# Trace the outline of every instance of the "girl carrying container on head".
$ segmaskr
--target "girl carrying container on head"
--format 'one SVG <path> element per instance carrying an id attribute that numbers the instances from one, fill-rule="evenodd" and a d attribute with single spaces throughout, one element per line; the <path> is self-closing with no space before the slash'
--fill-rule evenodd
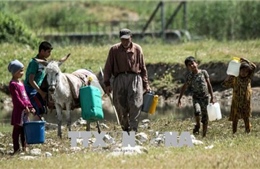
<path id="1" fill-rule="evenodd" d="M 251 125 L 249 119 L 249 117 L 251 117 L 252 110 L 251 99 L 252 94 L 251 83 L 251 79 L 254 73 L 256 66 L 255 64 L 244 58 L 240 58 L 241 65 L 238 77 L 228 75 L 222 84 L 222 86 L 226 87 L 227 88 L 233 88 L 232 102 L 230 114 L 229 119 L 229 121 L 232 121 L 232 126 L 233 134 L 236 133 L 237 129 L 238 120 L 243 118 L 245 125 L 245 132 L 248 133 L 251 131 Z"/>

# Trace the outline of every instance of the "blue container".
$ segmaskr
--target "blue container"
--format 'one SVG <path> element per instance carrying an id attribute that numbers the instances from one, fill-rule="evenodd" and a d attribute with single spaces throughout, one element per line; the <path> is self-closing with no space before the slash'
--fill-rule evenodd
<path id="1" fill-rule="evenodd" d="M 82 118 L 87 121 L 92 122 L 100 120 L 104 118 L 104 116 L 102 106 L 102 102 L 101 93 L 99 89 L 99 88 L 89 85 L 91 86 L 87 86 L 80 88 L 80 101 Z"/>
<path id="2" fill-rule="evenodd" d="M 45 139 L 45 121 L 33 121 L 29 122 L 25 122 L 23 125 L 24 127 L 24 131 L 27 144 L 37 144 L 44 143 Z"/>
<path id="3" fill-rule="evenodd" d="M 143 97 L 143 102 L 142 111 L 148 113 L 152 104 L 154 96 L 154 94 L 152 93 L 146 93 Z"/>

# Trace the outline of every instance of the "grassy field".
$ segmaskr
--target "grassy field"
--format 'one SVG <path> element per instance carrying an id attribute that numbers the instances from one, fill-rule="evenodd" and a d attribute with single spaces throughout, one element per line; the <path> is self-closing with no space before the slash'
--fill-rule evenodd
<path id="1" fill-rule="evenodd" d="M 190 55 L 194 56 L 203 63 L 219 61 L 227 63 L 231 60 L 233 56 L 245 57 L 254 62 L 258 62 L 258 56 L 260 52 L 260 40 L 250 41 L 237 41 L 221 42 L 210 40 L 204 40 L 206 41 L 201 41 L 182 43 L 171 43 L 167 44 L 159 42 L 150 42 L 142 41 L 138 42 L 143 48 L 146 63 L 159 63 L 159 62 L 172 64 L 175 63 L 179 63 L 183 64 L 184 59 Z M 108 51 L 112 44 L 119 41 L 116 41 L 112 43 L 104 45 L 82 45 L 84 44 L 77 45 L 59 46 L 58 44 L 54 44 L 54 49 L 50 58 L 48 59 L 59 59 L 71 52 L 71 56 L 61 68 L 62 72 L 71 72 L 81 68 L 91 69 L 93 72 L 98 73 L 100 69 L 98 68 L 104 66 L 107 57 Z M 17 59 L 24 63 L 26 69 L 30 59 L 36 56 L 37 50 L 34 51 L 27 46 L 10 44 L 2 44 L 0 47 L 1 54 L 0 67 L 0 82 L 5 84 L 9 82 L 11 76 L 7 69 L 8 64 L 12 59 Z"/>
<path id="2" fill-rule="evenodd" d="M 46 142 L 41 145 L 31 145 L 29 149 L 37 148 L 41 149 L 42 155 L 33 160 L 24 160 L 20 159 L 21 155 L 9 156 L 11 155 L 0 155 L 1 159 L 0 162 L 1 168 L 50 168 L 54 167 L 59 168 L 109 168 L 113 169 L 118 168 L 124 168 L 128 169 L 137 168 L 203 168 L 220 168 L 258 168 L 260 163 L 259 161 L 260 145 L 259 139 L 260 137 L 260 122 L 259 118 L 252 118 L 251 120 L 253 128 L 251 134 L 246 134 L 244 131 L 244 126 L 242 120 L 239 121 L 238 131 L 234 136 L 231 132 L 231 124 L 226 117 L 221 120 L 209 123 L 209 129 L 207 137 L 196 136 L 197 140 L 202 140 L 203 144 L 192 147 L 165 147 L 164 144 L 157 146 L 150 145 L 148 142 L 143 145 L 148 151 L 147 153 L 129 156 L 126 155 L 116 156 L 111 155 L 112 150 L 108 148 L 104 149 L 95 149 L 90 147 L 86 148 L 82 148 L 83 146 L 79 145 L 83 150 L 76 152 L 70 149 L 70 141 L 66 139 L 59 140 L 56 135 L 56 131 L 48 131 L 46 135 Z M 192 132 L 193 124 L 191 119 L 187 119 L 183 121 L 175 119 L 169 117 L 155 120 L 151 122 L 150 129 L 153 132 L 148 132 L 148 130 L 141 129 L 141 132 L 144 132 L 148 134 L 149 138 L 154 138 L 155 131 L 175 131 L 179 132 L 188 131 Z M 11 143 L 11 133 L 3 133 L 7 135 L 1 139 L 4 144 Z M 111 129 L 103 131 L 111 131 L 117 124 L 110 123 L 106 123 Z M 48 158 L 44 156 L 44 152 L 50 152 L 53 156 Z M 81 127 L 78 131 L 84 131 Z M 11 150 L 11 145 L 7 147 Z M 209 149 L 206 147 L 212 147 Z M 65 129 L 63 132 L 66 133 Z"/>
<path id="3" fill-rule="evenodd" d="M 12 128 L 9 123 L 0 125 L 0 168 L 10 169 L 17 168 L 102 168 L 122 168 L 126 169 L 139 168 L 199 168 L 203 169 L 214 168 L 242 168 L 259 168 L 260 164 L 259 160 L 260 148 L 260 119 L 256 117 L 251 118 L 253 128 L 251 134 L 245 134 L 243 124 L 240 119 L 238 131 L 234 136 L 231 132 L 231 123 L 225 117 L 219 121 L 209 123 L 209 130 L 206 138 L 195 136 L 205 144 L 189 147 L 178 147 L 153 146 L 148 143 L 143 144 L 149 153 L 131 156 L 110 156 L 112 149 L 102 149 L 84 148 L 80 151 L 74 151 L 70 149 L 70 140 L 66 138 L 61 140 L 57 138 L 56 131 L 47 131 L 45 144 L 39 145 L 31 145 L 28 149 L 41 148 L 42 155 L 32 160 L 22 160 L 20 155 L 11 156 L 1 149 L 5 148 L 8 152 L 12 150 L 11 132 Z M 136 3 L 122 1 L 115 2 L 109 1 L 103 2 L 93 2 L 93 6 L 86 1 L 79 5 L 72 2 L 54 2 L 48 3 L 44 2 L 36 3 L 36 6 L 31 3 L 15 2 L 10 3 L 9 12 L 19 15 L 32 30 L 48 30 L 50 26 L 65 23 L 81 25 L 86 21 L 98 21 L 102 20 L 111 21 L 116 18 L 120 20 L 130 16 L 138 16 L 140 20 L 149 18 L 157 3 L 150 5 L 144 1 Z M 244 57 L 254 62 L 259 62 L 260 40 L 242 41 L 220 41 L 208 40 L 180 43 L 169 42 L 165 43 L 152 39 L 146 39 L 137 42 L 143 47 L 146 63 L 152 64 L 161 62 L 171 64 L 182 63 L 187 56 L 194 55 L 201 63 L 218 62 L 228 63 L 233 56 Z M 243 37 L 257 37 L 258 33 L 257 28 L 258 8 L 258 4 L 247 5 L 235 6 L 231 8 L 224 4 L 213 3 L 212 7 L 204 8 L 203 3 L 201 7 L 189 12 L 189 28 L 192 34 L 207 35 L 221 39 L 227 39 L 226 32 Z M 119 41 L 115 41 L 102 45 L 66 45 L 54 44 L 54 49 L 50 59 L 58 59 L 71 52 L 71 56 L 61 67 L 61 71 L 69 73 L 81 68 L 91 69 L 95 73 L 99 73 L 99 68 L 104 66 L 110 45 Z M 15 58 L 24 63 L 26 69 L 30 59 L 37 54 L 37 49 L 33 50 L 26 45 L 2 43 L 0 47 L 0 84 L 7 84 L 11 78 L 11 74 L 7 70 L 8 63 Z M 171 116 L 157 119 L 152 119 L 149 130 L 139 130 L 148 134 L 151 139 L 156 131 L 176 131 L 180 132 L 187 131 L 192 132 L 194 119 L 179 120 Z M 176 6 L 168 3 L 165 8 L 167 19 Z M 111 131 L 118 126 L 112 123 L 107 123 Z M 157 14 L 156 22 L 160 28 L 160 15 Z M 3 101 L 7 96 L 0 92 L 0 100 Z M 53 154 L 48 158 L 44 156 L 45 151 Z M 84 128 L 72 128 L 76 130 L 84 131 Z M 197 4 L 192 4 L 187 9 L 191 9 Z M 0 120 L 4 117 L 1 111 Z M 85 10 L 89 5 L 91 10 Z M 234 12 L 240 10 L 242 14 Z M 101 3 L 109 5 L 104 7 Z M 66 135 L 66 129 L 62 132 Z M 47 28 L 41 27 L 46 24 Z M 216 18 L 212 23 L 212 18 Z M 242 22 L 244 26 L 240 28 Z M 209 149 L 206 147 L 214 147 Z"/>
<path id="4" fill-rule="evenodd" d="M 244 41 L 236 41 L 220 42 L 212 40 L 197 41 L 182 43 L 163 43 L 154 39 L 144 39 L 146 40 L 136 41 L 142 46 L 145 57 L 146 64 L 162 63 L 172 64 L 177 63 L 183 64 L 183 62 L 186 57 L 191 55 L 196 57 L 201 63 L 218 62 L 222 62 L 227 63 L 231 60 L 233 56 L 245 57 L 254 62 L 260 62 L 258 61 L 260 50 L 260 40 Z M 100 72 L 100 67 L 104 67 L 108 52 L 111 45 L 119 41 L 115 41 L 104 45 L 94 45 L 90 44 L 86 45 L 82 44 L 74 45 L 65 45 L 53 44 L 54 49 L 50 58 L 48 59 L 59 59 L 71 52 L 70 58 L 60 67 L 63 72 L 69 73 L 81 68 L 89 69 L 96 73 Z M 0 46 L 1 55 L 0 56 L 0 84 L 8 84 L 11 78 L 11 74 L 8 72 L 7 67 L 10 61 L 14 59 L 20 60 L 25 66 L 25 71 L 31 58 L 35 57 L 37 53 L 37 49 L 33 51 L 29 46 L 18 44 L 9 44 L 7 43 Z M 0 98 L 5 97 L 4 93 L 0 93 Z M 132 40 L 136 43 L 135 39 Z"/>
<path id="5" fill-rule="evenodd" d="M 205 144 L 192 147 L 194 148 L 186 147 L 178 148 L 161 146 L 157 147 L 148 144 L 143 145 L 148 149 L 148 153 L 134 156 L 123 156 L 113 157 L 109 156 L 110 150 L 93 151 L 91 148 L 86 148 L 81 151 L 77 152 L 70 150 L 69 140 L 65 139 L 61 140 L 57 138 L 56 131 L 46 133 L 46 143 L 42 145 L 34 145 L 29 148 L 40 148 L 43 152 L 50 152 L 54 155 L 50 158 L 42 156 L 34 160 L 27 161 L 19 159 L 20 156 L 12 156 L 4 154 L 0 154 L 0 164 L 1 168 L 51 168 L 55 166 L 57 168 L 138 168 L 221 168 L 259 168 L 260 138 L 260 122 L 259 118 L 252 118 L 253 129 L 250 134 L 245 134 L 242 121 L 239 122 L 238 134 L 232 135 L 231 131 L 231 123 L 227 121 L 227 117 L 217 122 L 211 122 L 208 134 L 206 138 L 198 137 Z M 192 55 L 199 59 L 202 63 L 215 62 L 219 61 L 227 63 L 233 56 L 245 57 L 257 63 L 260 51 L 260 40 L 250 41 L 220 42 L 209 40 L 205 41 L 189 42 L 180 44 L 176 43 L 167 44 L 138 42 L 142 47 L 145 55 L 146 63 L 156 63 L 160 62 L 172 64 L 177 63 L 183 63 L 185 57 Z M 95 73 L 99 73 L 99 66 L 103 67 L 111 44 L 97 46 L 87 45 L 59 46 L 55 43 L 51 58 L 57 59 L 71 52 L 71 57 L 61 68 L 63 72 L 71 72 L 77 69 L 82 68 L 92 69 Z M 26 46 L 10 44 L 4 44 L 0 46 L 1 55 L 0 64 L 0 75 L 1 83 L 7 84 L 12 76 L 7 70 L 7 66 L 10 61 L 14 59 L 18 59 L 24 63 L 26 69 L 29 59 L 35 56 L 37 52 L 32 50 Z M 180 131 L 192 131 L 193 125 L 193 120 L 189 119 L 182 121 L 169 117 L 170 118 L 154 119 L 151 123 L 150 128 L 154 131 Z M 11 144 L 11 128 L 4 126 L 0 126 L 0 130 L 5 136 L 0 139 L 0 147 L 4 147 L 11 150 L 10 142 Z M 205 147 L 213 145 L 213 149 L 205 149 Z M 112 128 L 116 124 L 107 124 Z M 6 96 L 1 94 L 1 99 Z M 59 149 L 58 153 L 53 148 Z M 148 133 L 147 129 L 142 131 Z"/>

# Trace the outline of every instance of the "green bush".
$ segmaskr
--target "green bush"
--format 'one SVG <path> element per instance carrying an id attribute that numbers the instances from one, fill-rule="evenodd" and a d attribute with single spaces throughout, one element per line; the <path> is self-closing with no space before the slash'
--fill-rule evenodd
<path id="1" fill-rule="evenodd" d="M 88 1 L 83 2 L 79 1 L 55 2 L 40 1 L 26 2 L 10 2 L 0 5 L 1 10 L 11 11 L 21 18 L 25 24 L 37 34 L 66 33 L 97 33 L 105 31 L 116 31 L 121 27 L 129 26 L 132 30 L 139 31 L 143 28 L 152 14 L 159 2 L 155 1 L 126 1 L 120 0 L 118 1 Z M 192 36 L 205 37 L 209 39 L 226 40 L 238 40 L 255 39 L 260 37 L 260 8 L 260 2 L 256 1 L 239 1 L 235 0 L 225 1 L 208 1 L 187 1 L 187 28 Z M 182 8 L 169 25 L 168 30 L 180 30 L 184 29 L 183 25 L 183 10 Z M 167 22 L 179 4 L 179 2 L 164 1 L 164 10 L 165 22 Z M 149 31 L 161 31 L 161 11 L 159 9 L 148 28 Z M 127 25 L 123 25 L 123 20 L 128 21 Z M 114 23 L 117 27 L 110 27 Z M 5 30 L 4 32 L 9 32 Z"/>
<path id="2" fill-rule="evenodd" d="M 255 39 L 260 37 L 260 19 L 259 21 L 260 13 L 260 2 L 253 2 L 255 3 L 249 2 L 244 2 L 240 4 L 239 8 L 240 8 L 241 26 L 240 33 L 244 39 Z"/>
<path id="3" fill-rule="evenodd" d="M 12 43 L 20 43 L 28 45 L 32 47 L 33 48 L 35 48 L 38 43 L 38 39 L 36 37 L 33 33 L 33 32 L 29 30 L 27 26 L 16 16 L 11 14 L 8 14 L 1 10 L 0 15 L 0 43 L 7 43 L 5 42 Z"/>
<path id="4" fill-rule="evenodd" d="M 231 1 L 220 1 L 210 2 L 206 1 L 202 2 L 188 2 L 189 8 L 188 12 L 189 20 L 189 30 L 192 34 L 196 34 L 202 36 L 207 36 L 208 38 L 212 38 L 220 40 L 227 39 L 227 40 L 234 39 L 243 39 L 241 40 L 250 39 L 255 39 L 260 37 L 260 22 L 258 18 L 260 17 L 260 2 L 254 1 L 246 2 L 240 1 Z"/>

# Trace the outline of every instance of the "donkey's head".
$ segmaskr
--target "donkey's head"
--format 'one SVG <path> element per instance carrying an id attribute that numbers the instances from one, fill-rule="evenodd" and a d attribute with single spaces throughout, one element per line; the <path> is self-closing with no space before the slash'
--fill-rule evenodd
<path id="1" fill-rule="evenodd" d="M 49 88 L 48 88 L 51 93 L 52 91 L 52 94 L 55 90 L 56 86 L 59 82 L 60 81 L 60 77 L 61 71 L 59 67 L 60 63 L 56 61 L 51 61 L 51 63 L 50 61 L 46 67 L 46 72 L 47 80 Z"/>
<path id="2" fill-rule="evenodd" d="M 55 91 L 56 87 L 60 80 L 60 76 L 62 72 L 61 71 L 59 67 L 63 62 L 65 62 L 70 55 L 69 53 L 68 55 L 62 58 L 61 60 L 57 61 L 49 61 L 49 62 L 44 60 L 36 59 L 39 63 L 44 65 L 46 68 L 45 72 L 46 72 L 48 86 L 49 86 L 48 90 L 52 93 Z"/>

